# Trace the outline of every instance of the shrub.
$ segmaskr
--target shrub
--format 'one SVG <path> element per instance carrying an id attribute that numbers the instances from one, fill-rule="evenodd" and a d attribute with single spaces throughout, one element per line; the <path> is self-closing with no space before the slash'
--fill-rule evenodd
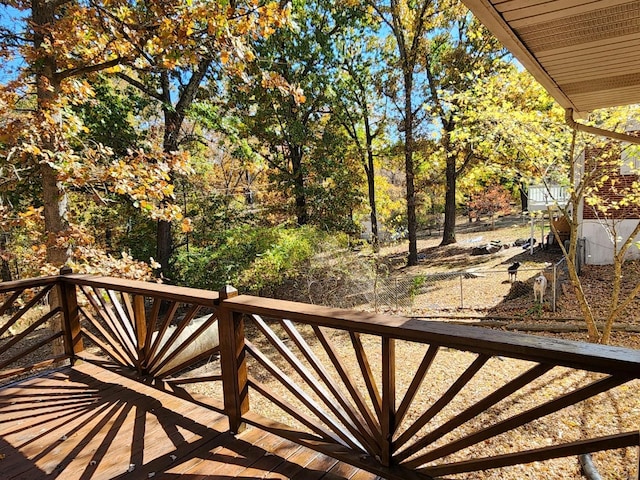
<path id="1" fill-rule="evenodd" d="M 295 277 L 304 269 L 308 269 L 313 257 L 330 244 L 336 247 L 346 245 L 346 235 L 330 235 L 309 226 L 294 228 L 280 226 L 270 227 L 240 226 L 219 233 L 213 240 L 211 244 L 203 247 L 191 247 L 189 252 L 180 251 L 174 262 L 173 278 L 180 284 L 189 286 L 214 290 L 220 289 L 226 284 L 230 284 L 242 291 L 250 293 L 261 293 L 265 288 L 269 291 Z"/>

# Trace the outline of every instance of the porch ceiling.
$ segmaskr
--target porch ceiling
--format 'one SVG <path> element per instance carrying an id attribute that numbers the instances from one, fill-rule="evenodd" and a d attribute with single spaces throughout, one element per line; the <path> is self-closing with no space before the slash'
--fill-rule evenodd
<path id="1" fill-rule="evenodd" d="M 477 17 L 548 91 L 563 107 L 572 109 L 577 112 L 584 112 L 599 108 L 640 103 L 640 1 L 615 0 L 462 0 Z"/>

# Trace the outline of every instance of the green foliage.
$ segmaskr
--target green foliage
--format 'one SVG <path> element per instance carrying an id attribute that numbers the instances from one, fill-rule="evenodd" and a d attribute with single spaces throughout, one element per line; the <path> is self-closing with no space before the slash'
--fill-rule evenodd
<path id="1" fill-rule="evenodd" d="M 345 243 L 345 237 L 331 236 L 313 227 L 290 228 L 281 226 L 275 227 L 257 227 L 244 225 L 220 232 L 210 245 L 199 247 L 191 247 L 189 252 L 182 249 L 175 260 L 173 278 L 183 285 L 216 290 L 228 283 L 243 291 L 259 293 L 266 288 L 272 289 L 297 275 L 309 265 L 313 256 L 317 253 L 328 243 L 338 245 Z"/>
<path id="2" fill-rule="evenodd" d="M 103 76 L 99 76 L 92 85 L 95 95 L 93 99 L 73 108 L 80 116 L 89 131 L 80 137 L 84 141 L 89 140 L 112 148 L 117 157 L 126 155 L 128 149 L 134 149 L 138 147 L 138 143 L 144 139 L 146 133 L 137 128 L 140 120 L 136 121 L 143 109 L 147 107 L 150 102 L 139 94 L 133 87 L 117 88 L 114 82 Z"/>

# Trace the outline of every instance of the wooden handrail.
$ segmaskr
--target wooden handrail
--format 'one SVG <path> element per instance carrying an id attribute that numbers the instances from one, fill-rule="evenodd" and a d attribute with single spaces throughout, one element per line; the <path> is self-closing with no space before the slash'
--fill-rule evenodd
<path id="1" fill-rule="evenodd" d="M 311 325 L 324 326 L 344 330 L 442 346 L 483 354 L 508 357 L 542 363 L 551 362 L 556 365 L 603 373 L 623 374 L 640 378 L 640 351 L 619 347 L 534 336 L 520 333 L 498 331 L 476 327 L 363 312 L 243 295 L 224 300 L 223 306 L 239 313 L 256 314 L 266 317 L 283 318 Z"/>
<path id="2" fill-rule="evenodd" d="M 120 291 L 133 294 L 165 299 L 180 302 L 189 303 L 202 306 L 214 307 L 219 301 L 219 296 L 218 292 L 206 290 L 141 281 L 124 279 L 112 277 L 77 274 L 70 274 L 58 277 L 66 282 L 77 285 L 82 285 Z"/>
<path id="3" fill-rule="evenodd" d="M 0 282 L 0 293 L 3 293 L 12 291 L 21 290 L 54 284 L 59 281 L 59 276 L 45 276 L 43 277 L 29 278 L 20 280 L 16 280 L 7 282 Z"/>

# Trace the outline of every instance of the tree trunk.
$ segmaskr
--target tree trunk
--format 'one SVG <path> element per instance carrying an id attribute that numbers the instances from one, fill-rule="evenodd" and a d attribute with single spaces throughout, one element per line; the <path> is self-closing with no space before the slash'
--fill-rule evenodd
<path id="1" fill-rule="evenodd" d="M 455 231 L 456 211 L 456 172 L 455 157 L 448 157 L 446 165 L 446 183 L 445 206 L 445 214 L 443 230 L 443 237 L 440 245 L 443 246 L 456 243 Z"/>
<path id="2" fill-rule="evenodd" d="M 56 118 L 56 104 L 60 91 L 60 85 L 56 73 L 56 59 L 42 48 L 47 30 L 55 23 L 55 3 L 43 0 L 33 0 L 32 5 L 32 20 L 34 35 L 34 49 L 39 56 L 33 65 L 35 73 L 37 104 L 36 124 L 39 128 L 40 150 L 59 153 L 62 149 L 62 135 L 56 122 L 51 120 Z M 46 260 L 57 267 L 62 266 L 69 259 L 68 248 L 60 239 L 68 229 L 68 223 L 66 218 L 67 208 L 67 196 L 55 169 L 47 163 L 41 163 L 39 168 L 41 177 L 46 239 Z M 51 311 L 61 307 L 60 291 L 55 287 L 49 296 L 49 304 Z M 60 313 L 50 319 L 49 327 L 53 334 L 62 330 L 62 318 Z M 64 341 L 60 338 L 51 343 L 54 356 L 64 354 Z"/>
<path id="3" fill-rule="evenodd" d="M 69 257 L 68 247 L 65 243 L 60 241 L 62 237 L 68 228 L 68 224 L 66 220 L 67 204 L 67 198 L 66 193 L 57 178 L 57 172 L 50 166 L 44 163 L 40 165 L 40 171 L 42 182 L 42 192 L 44 208 L 44 224 L 47 237 L 46 243 L 47 247 L 47 262 L 59 267 L 66 263 Z"/>
<path id="4" fill-rule="evenodd" d="M 160 270 L 158 273 L 166 277 L 169 276 L 169 264 L 171 256 L 173 252 L 173 242 L 171 225 L 171 221 L 162 220 L 157 221 L 156 238 L 156 260 L 160 265 Z M 175 110 L 166 105 L 163 109 L 164 117 L 164 129 L 163 150 L 165 154 L 170 154 L 178 149 L 178 137 L 180 128 L 182 123 L 182 119 Z M 166 89 L 170 88 L 165 86 Z"/>
<path id="5" fill-rule="evenodd" d="M 446 184 L 445 203 L 445 214 L 442 240 L 440 245 L 443 246 L 456 243 L 455 231 L 456 225 L 456 186 L 458 174 L 456 162 L 456 155 L 451 151 L 450 134 L 454 127 L 453 121 L 447 121 L 443 119 L 443 127 L 444 133 L 442 139 L 442 144 L 446 157 L 446 169 L 445 180 Z"/>
<path id="6" fill-rule="evenodd" d="M 306 225 L 309 221 L 308 217 L 307 206 L 302 158 L 302 147 L 293 147 L 291 153 L 292 169 L 293 169 L 292 173 L 294 185 L 295 211 L 297 219 L 297 223 L 299 226 Z"/>
<path id="7" fill-rule="evenodd" d="M 528 185 L 521 181 L 518 185 L 520 197 L 522 212 L 524 212 L 528 210 Z"/>
<path id="8" fill-rule="evenodd" d="M 6 256 L 7 240 L 6 234 L 0 233 L 0 278 L 3 282 L 7 282 L 12 280 L 12 276 L 10 267 L 9 262 Z"/>
<path id="9" fill-rule="evenodd" d="M 405 132 L 405 143 L 404 147 L 405 159 L 406 192 L 407 214 L 407 223 L 409 247 L 407 266 L 414 266 L 418 264 L 417 245 L 417 229 L 416 204 L 414 178 L 413 143 L 413 119 L 412 94 L 413 82 L 412 73 L 405 70 L 404 78 L 405 96 L 405 120 L 404 124 Z"/>
<path id="10" fill-rule="evenodd" d="M 367 168 L 365 169 L 367 177 L 368 189 L 368 194 L 370 209 L 371 230 L 372 234 L 371 242 L 374 252 L 378 253 L 380 249 L 379 238 L 375 192 L 375 172 L 374 157 L 372 149 L 373 136 L 372 135 L 367 112 L 364 119 L 367 154 Z"/>

